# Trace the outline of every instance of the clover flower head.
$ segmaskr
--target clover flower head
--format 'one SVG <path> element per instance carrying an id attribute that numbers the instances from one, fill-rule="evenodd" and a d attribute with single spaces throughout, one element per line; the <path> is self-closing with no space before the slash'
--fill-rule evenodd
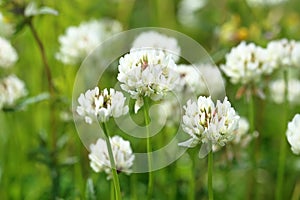
<path id="1" fill-rule="evenodd" d="M 275 103 L 280 104 L 284 102 L 285 87 L 285 83 L 283 79 L 277 79 L 279 80 L 272 81 L 269 86 L 272 99 Z M 288 101 L 293 105 L 299 105 L 300 91 L 300 81 L 296 79 L 289 79 L 288 82 Z"/>
<path id="2" fill-rule="evenodd" d="M 226 61 L 225 65 L 222 65 L 221 68 L 223 71 L 230 79 L 233 84 L 241 83 L 242 84 L 247 84 L 251 82 L 258 82 L 261 78 L 261 76 L 265 74 L 270 74 L 274 70 L 275 66 L 267 62 L 267 51 L 264 49 L 252 43 L 248 44 L 241 42 L 237 47 L 231 49 L 230 53 L 226 55 Z"/>
<path id="3" fill-rule="evenodd" d="M 181 49 L 176 38 L 170 37 L 160 33 L 153 31 L 146 31 L 148 32 L 144 32 L 137 36 L 132 45 L 132 49 L 150 48 L 154 48 L 158 50 L 161 50 L 168 55 L 174 56 L 173 57 L 174 61 L 177 62 L 178 61 L 180 57 L 179 57 L 181 50 Z"/>
<path id="4" fill-rule="evenodd" d="M 300 43 L 293 40 L 281 39 L 279 40 L 275 40 L 268 43 L 267 48 L 267 56 L 273 61 L 277 68 L 282 67 L 289 67 L 297 65 L 299 66 L 300 53 L 299 49 L 300 47 Z"/>
<path id="5" fill-rule="evenodd" d="M 116 167 L 116 169 L 118 173 L 123 172 L 128 175 L 132 172 L 131 168 L 133 164 L 135 157 L 133 153 L 132 149 L 130 145 L 130 142 L 125 140 L 119 136 L 113 136 L 113 137 L 109 139 L 111 144 L 112 148 L 113 155 Z M 96 173 L 105 171 L 104 172 L 108 175 L 107 179 L 112 179 L 111 165 L 107 148 L 107 145 L 104 139 L 99 138 L 96 143 L 97 144 L 91 144 L 90 147 L 91 152 L 89 153 L 90 165 L 91 167 Z"/>
<path id="6" fill-rule="evenodd" d="M 78 99 L 79 105 L 77 108 L 77 113 L 81 116 L 85 118 L 85 123 L 92 124 L 93 120 L 97 119 L 101 122 L 108 121 L 109 117 L 120 117 L 128 112 L 128 107 L 125 103 L 126 99 L 121 92 L 115 90 L 111 88 L 100 91 L 98 87 L 91 90 L 87 90 L 84 94 L 80 94 Z"/>
<path id="7" fill-rule="evenodd" d="M 1 108 L 6 105 L 8 105 L 9 106 L 14 104 L 16 100 L 26 95 L 27 93 L 24 82 L 14 75 L 10 75 L 10 76 L 3 78 L 0 82 L 0 108 Z"/>
<path id="8" fill-rule="evenodd" d="M 12 46 L 9 41 L 4 38 L 0 37 L 0 67 L 7 68 L 8 68 L 15 64 L 15 63 L 18 59 L 18 56 L 16 51 Z"/>
<path id="9" fill-rule="evenodd" d="M 300 153 L 300 114 L 296 114 L 291 122 L 288 123 L 288 128 L 286 132 L 287 139 L 290 145 L 291 145 L 291 149 L 293 153 L 299 155 Z"/>
<path id="10" fill-rule="evenodd" d="M 187 90 L 193 94 L 199 95 L 202 94 L 207 94 L 207 89 L 206 84 L 201 75 L 200 71 L 198 71 L 195 67 L 191 65 L 186 65 L 182 64 L 175 68 L 175 69 L 180 76 L 180 80 L 179 83 L 180 87 L 178 87 L 178 90 L 185 92 L 187 91 Z"/>
<path id="11" fill-rule="evenodd" d="M 200 96 L 197 101 L 188 100 L 187 104 L 188 105 L 184 106 L 185 112 L 183 118 L 183 129 L 191 138 L 185 142 L 179 143 L 180 146 L 189 147 L 193 147 L 201 143 L 207 143 L 212 145 L 216 145 L 223 146 L 234 138 L 234 132 L 238 127 L 239 117 L 231 106 L 230 102 L 225 98 L 223 102 L 217 100 L 216 106 L 210 97 Z"/>
<path id="12" fill-rule="evenodd" d="M 173 90 L 178 83 L 179 79 L 179 75 L 175 72 L 174 68 L 177 67 L 173 60 L 171 56 L 166 55 L 163 51 L 152 50 L 148 50 L 132 49 L 128 55 L 127 53 L 124 57 L 120 57 L 118 69 L 119 71 L 117 79 L 121 82 L 121 88 L 125 91 L 129 93 L 133 99 L 136 99 L 135 108 L 135 113 L 144 105 L 143 98 L 147 96 L 151 98 L 152 100 L 157 101 L 161 99 L 165 96 L 167 92 Z"/>
<path id="13" fill-rule="evenodd" d="M 112 35 L 121 31 L 122 31 L 122 26 L 118 21 L 107 19 L 100 20 L 93 20 L 86 22 L 81 23 L 79 26 L 72 26 L 67 29 L 64 35 L 59 36 L 60 49 L 58 53 L 56 54 L 56 58 L 65 64 L 75 64 L 82 61 L 88 54 L 90 52 L 96 48 L 99 44 Z"/>

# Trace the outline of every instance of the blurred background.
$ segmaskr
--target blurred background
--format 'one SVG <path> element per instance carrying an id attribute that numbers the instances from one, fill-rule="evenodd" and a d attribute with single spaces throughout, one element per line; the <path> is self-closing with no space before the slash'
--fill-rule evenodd
<path id="1" fill-rule="evenodd" d="M 104 173 L 97 174 L 89 167 L 88 152 L 80 140 L 74 126 L 71 109 L 72 90 L 75 76 L 80 64 L 66 65 L 57 60 L 55 56 L 60 47 L 58 37 L 64 34 L 68 26 L 77 26 L 82 22 L 94 19 L 111 18 L 119 21 L 125 30 L 141 27 L 163 27 L 179 31 L 189 36 L 201 44 L 212 57 L 218 66 L 224 62 L 225 56 L 232 48 L 244 40 L 265 46 L 269 41 L 282 38 L 300 40 L 300 2 L 296 0 L 270 0 L 266 1 L 252 0 L 98 0 L 91 1 L 73 0 L 48 0 L 36 1 L 37 5 L 50 7 L 58 11 L 59 15 L 38 15 L 33 17 L 32 22 L 44 46 L 56 91 L 51 101 L 46 96 L 49 95 L 44 66 L 39 47 L 28 25 L 22 25 L 23 19 L 16 7 L 22 5 L 26 6 L 30 1 L 19 1 L 15 4 L 6 5 L 3 0 L 0 10 L 5 17 L 5 21 L 15 25 L 16 33 L 8 37 L 18 53 L 19 59 L 13 68 L 0 72 L 1 77 L 12 72 L 25 82 L 28 93 L 26 97 L 35 97 L 41 94 L 46 94 L 45 99 L 18 110 L 4 110 L 0 112 L 0 199 L 108 199 L 110 195 L 110 184 Z M 265 100 L 255 99 L 256 110 L 255 115 L 256 129 L 260 135 L 256 142 L 257 175 L 253 188 L 248 188 L 249 156 L 243 156 L 250 149 L 239 150 L 231 149 L 237 158 L 229 159 L 230 150 L 224 149 L 215 153 L 214 180 L 215 199 L 273 199 L 275 187 L 280 138 L 287 126 L 281 123 L 283 106 L 273 103 L 268 96 Z M 206 178 L 206 159 L 197 159 L 198 149 L 190 149 L 186 155 L 166 168 L 153 173 L 155 177 L 154 199 L 207 199 Z M 286 171 L 283 191 L 284 199 L 297 199 L 300 195 L 300 159 L 287 149 Z M 121 186 L 124 199 L 140 199 L 145 197 L 147 186 L 147 174 L 133 174 L 129 176 L 120 173 Z M 233 105 L 241 116 L 247 116 L 247 103 L 244 98 L 234 99 L 238 87 L 226 81 L 226 92 Z M 300 111 L 300 106 L 293 106 L 290 112 L 290 118 Z M 166 131 L 173 131 L 169 126 Z M 247 195 L 254 192 L 254 196 Z"/>

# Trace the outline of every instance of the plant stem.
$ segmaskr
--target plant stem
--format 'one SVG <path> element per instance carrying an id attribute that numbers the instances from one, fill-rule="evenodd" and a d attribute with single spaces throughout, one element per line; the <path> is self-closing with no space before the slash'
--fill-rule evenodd
<path id="1" fill-rule="evenodd" d="M 286 151 L 287 146 L 286 141 L 285 132 L 286 126 L 288 122 L 289 105 L 288 98 L 288 74 L 287 70 L 284 70 L 284 81 L 285 87 L 284 96 L 284 100 L 285 114 L 283 122 L 284 124 L 284 128 L 283 132 L 280 137 L 280 147 L 279 158 L 279 162 L 277 170 L 277 174 L 276 193 L 276 200 L 278 200 L 282 199 L 283 182 L 284 178 L 285 169 Z"/>
<path id="2" fill-rule="evenodd" d="M 144 113 L 145 123 L 147 134 L 147 145 L 148 163 L 148 171 L 149 169 L 148 176 L 148 190 L 147 199 L 149 200 L 152 198 L 153 186 L 152 168 L 152 149 L 150 139 L 149 124 L 149 117 L 148 119 L 149 113 L 148 115 L 149 110 L 149 106 L 148 99 L 146 98 L 144 98 Z"/>
<path id="3" fill-rule="evenodd" d="M 254 199 L 255 197 L 255 193 L 256 171 L 256 142 L 254 141 L 253 140 L 250 152 L 250 155 L 252 164 L 249 175 L 248 192 L 248 199 Z M 249 128 L 249 132 L 253 134 L 255 130 L 255 111 L 253 91 L 253 87 L 251 84 L 250 89 L 250 93 L 247 100 L 249 101 L 248 104 L 248 112 Z"/>
<path id="4" fill-rule="evenodd" d="M 213 153 L 214 152 L 210 151 L 208 157 L 208 192 L 209 200 L 213 200 L 214 199 L 213 196 L 213 186 L 212 182 L 213 170 Z"/>
<path id="5" fill-rule="evenodd" d="M 55 100 L 54 98 L 55 94 L 51 71 L 48 62 L 44 46 L 32 22 L 31 18 L 27 23 L 34 38 L 38 46 L 41 56 L 44 67 L 45 72 L 47 79 L 48 85 L 48 89 L 50 96 L 49 104 L 50 109 L 49 120 L 50 118 L 50 123 L 51 131 L 50 129 L 51 140 L 51 144 L 52 152 L 51 161 L 52 163 L 50 171 L 52 180 L 52 193 L 53 199 L 57 198 L 58 195 L 59 197 L 59 189 L 60 181 L 59 170 L 57 164 L 56 153 L 56 143 L 57 139 L 56 132 L 57 132 L 56 127 L 56 121 L 55 106 L 54 104 Z"/>
<path id="6" fill-rule="evenodd" d="M 111 181 L 110 188 L 110 200 L 115 200 L 115 194 L 114 183 L 115 182 Z"/>
<path id="7" fill-rule="evenodd" d="M 109 133 L 105 122 L 103 122 L 102 125 L 103 130 L 106 137 L 105 138 L 107 146 L 110 162 L 112 171 L 114 187 L 115 188 L 115 192 L 116 200 L 120 200 L 121 198 L 121 194 L 119 181 L 116 168 L 115 162 L 114 158 L 110 141 Z"/>

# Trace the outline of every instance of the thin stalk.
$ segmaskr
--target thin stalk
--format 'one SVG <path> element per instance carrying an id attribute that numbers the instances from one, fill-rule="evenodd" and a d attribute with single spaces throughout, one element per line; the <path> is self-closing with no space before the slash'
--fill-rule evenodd
<path id="1" fill-rule="evenodd" d="M 285 170 L 286 152 L 287 144 L 285 134 L 285 129 L 284 130 L 280 137 L 280 147 L 279 158 L 279 162 L 277 170 L 277 174 L 276 193 L 276 200 L 278 200 L 282 199 L 283 187 L 284 176 Z M 285 87 L 284 96 L 284 100 L 285 114 L 283 122 L 284 124 L 284 128 L 286 128 L 286 126 L 288 122 L 289 107 L 288 94 L 288 74 L 287 70 L 284 70 L 284 81 Z"/>
<path id="2" fill-rule="evenodd" d="M 250 154 L 252 165 L 251 171 L 249 174 L 248 193 L 248 199 L 254 199 L 255 197 L 255 190 L 256 170 L 256 144 L 253 140 L 250 152 Z M 251 91 L 248 97 L 248 111 L 249 129 L 250 133 L 253 133 L 255 130 L 255 114 L 254 97 L 252 92 L 253 88 L 251 85 L 250 90 Z"/>
<path id="3" fill-rule="evenodd" d="M 192 159 L 190 169 L 190 173 L 188 177 L 189 177 L 189 191 L 187 195 L 187 199 L 190 200 L 194 200 L 195 198 L 195 184 L 196 186 L 195 181 L 196 183 L 195 176 L 196 178 L 195 172 L 196 170 L 195 163 L 194 159 Z"/>
<path id="4" fill-rule="evenodd" d="M 137 178 L 135 174 L 132 174 L 130 177 L 131 193 L 131 200 L 135 200 L 139 199 L 137 197 L 137 189 L 136 191 L 137 183 Z"/>
<path id="5" fill-rule="evenodd" d="M 213 200 L 214 199 L 213 196 L 213 186 L 212 182 L 213 172 L 213 153 L 214 152 L 210 151 L 208 157 L 208 194 L 209 200 Z"/>
<path id="6" fill-rule="evenodd" d="M 52 154 L 51 161 L 52 159 L 52 165 L 50 170 L 52 181 L 52 194 L 54 200 L 58 195 L 59 197 L 59 187 L 60 183 L 59 170 L 57 166 L 56 151 L 56 144 L 57 140 L 56 131 L 56 123 L 55 108 L 54 104 L 55 100 L 54 98 L 55 94 L 52 76 L 49 64 L 47 58 L 45 48 L 42 41 L 39 36 L 32 22 L 31 18 L 27 23 L 28 26 L 38 46 L 39 52 L 40 52 L 48 84 L 48 90 L 51 98 L 50 99 L 49 107 L 50 107 L 49 115 L 51 131 L 50 129 L 51 140 Z"/>
<path id="7" fill-rule="evenodd" d="M 119 181 L 116 168 L 115 162 L 112 150 L 111 144 L 109 138 L 109 133 L 105 122 L 103 122 L 102 125 L 103 130 L 106 137 L 105 138 L 107 146 L 110 162 L 112 171 L 114 187 L 115 189 L 116 200 L 120 200 L 121 198 L 121 194 Z"/>
<path id="8" fill-rule="evenodd" d="M 153 189 L 153 185 L 152 168 L 152 149 L 150 139 L 149 124 L 149 117 L 148 119 L 149 113 L 149 108 L 148 99 L 146 98 L 144 98 L 144 113 L 145 123 L 147 134 L 147 145 L 148 163 L 148 171 L 149 169 L 148 176 L 148 191 L 147 196 L 148 200 L 150 200 L 152 197 Z"/>
<path id="9" fill-rule="evenodd" d="M 110 200 L 115 200 L 115 192 L 114 185 L 113 181 L 109 182 L 111 183 L 110 186 Z"/>

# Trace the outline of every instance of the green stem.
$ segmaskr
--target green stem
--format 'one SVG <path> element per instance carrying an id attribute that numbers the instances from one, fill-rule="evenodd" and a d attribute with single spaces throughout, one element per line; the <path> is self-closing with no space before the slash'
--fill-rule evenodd
<path id="1" fill-rule="evenodd" d="M 111 165 L 112 172 L 113 178 L 113 180 L 115 191 L 116 200 L 120 200 L 121 198 L 121 194 L 119 181 L 116 169 L 115 161 L 114 158 L 111 145 L 109 138 L 109 133 L 105 122 L 103 122 L 102 125 L 104 133 L 106 137 L 105 138 L 108 150 L 109 157 Z"/>
<path id="2" fill-rule="evenodd" d="M 148 115 L 149 108 L 148 99 L 146 98 L 144 98 L 144 113 L 145 123 L 147 134 L 147 144 L 148 162 L 148 171 L 149 169 L 148 176 L 148 190 L 147 199 L 150 200 L 152 198 L 153 186 L 152 168 L 152 149 L 150 139 L 149 124 L 149 117 L 148 119 L 149 113 Z"/>
<path id="3" fill-rule="evenodd" d="M 111 181 L 110 188 L 110 200 L 115 200 L 115 194 L 114 183 L 115 182 Z"/>
<path id="4" fill-rule="evenodd" d="M 135 200 L 139 199 L 137 197 L 137 192 L 136 188 L 137 190 L 137 184 L 138 186 L 137 182 L 137 178 L 135 174 L 132 174 L 130 177 L 131 193 L 131 200 Z"/>
<path id="5" fill-rule="evenodd" d="M 284 124 L 284 130 L 280 137 L 280 147 L 279 158 L 279 162 L 277 170 L 277 174 L 276 193 L 276 200 L 278 200 L 282 199 L 282 195 L 284 175 L 285 171 L 286 151 L 287 146 L 285 134 L 285 129 L 288 122 L 289 105 L 288 98 L 288 74 L 287 70 L 284 70 L 284 79 L 285 87 L 284 96 L 284 100 L 285 114 L 283 122 Z"/>
<path id="6" fill-rule="evenodd" d="M 253 141 L 252 144 L 250 152 L 250 155 L 252 164 L 249 175 L 248 192 L 248 199 L 255 199 L 255 193 L 256 171 L 256 150 L 257 150 L 255 141 Z M 249 102 L 248 103 L 248 112 L 249 128 L 249 132 L 253 134 L 255 130 L 255 123 L 254 118 L 255 120 L 255 111 L 253 91 L 253 87 L 251 85 L 250 87 L 250 91 L 251 91 L 248 97 Z"/>
<path id="7" fill-rule="evenodd" d="M 210 151 L 208 157 L 208 192 L 209 200 L 213 200 L 214 199 L 213 196 L 213 186 L 212 182 L 213 170 L 213 153 L 214 152 Z"/>

